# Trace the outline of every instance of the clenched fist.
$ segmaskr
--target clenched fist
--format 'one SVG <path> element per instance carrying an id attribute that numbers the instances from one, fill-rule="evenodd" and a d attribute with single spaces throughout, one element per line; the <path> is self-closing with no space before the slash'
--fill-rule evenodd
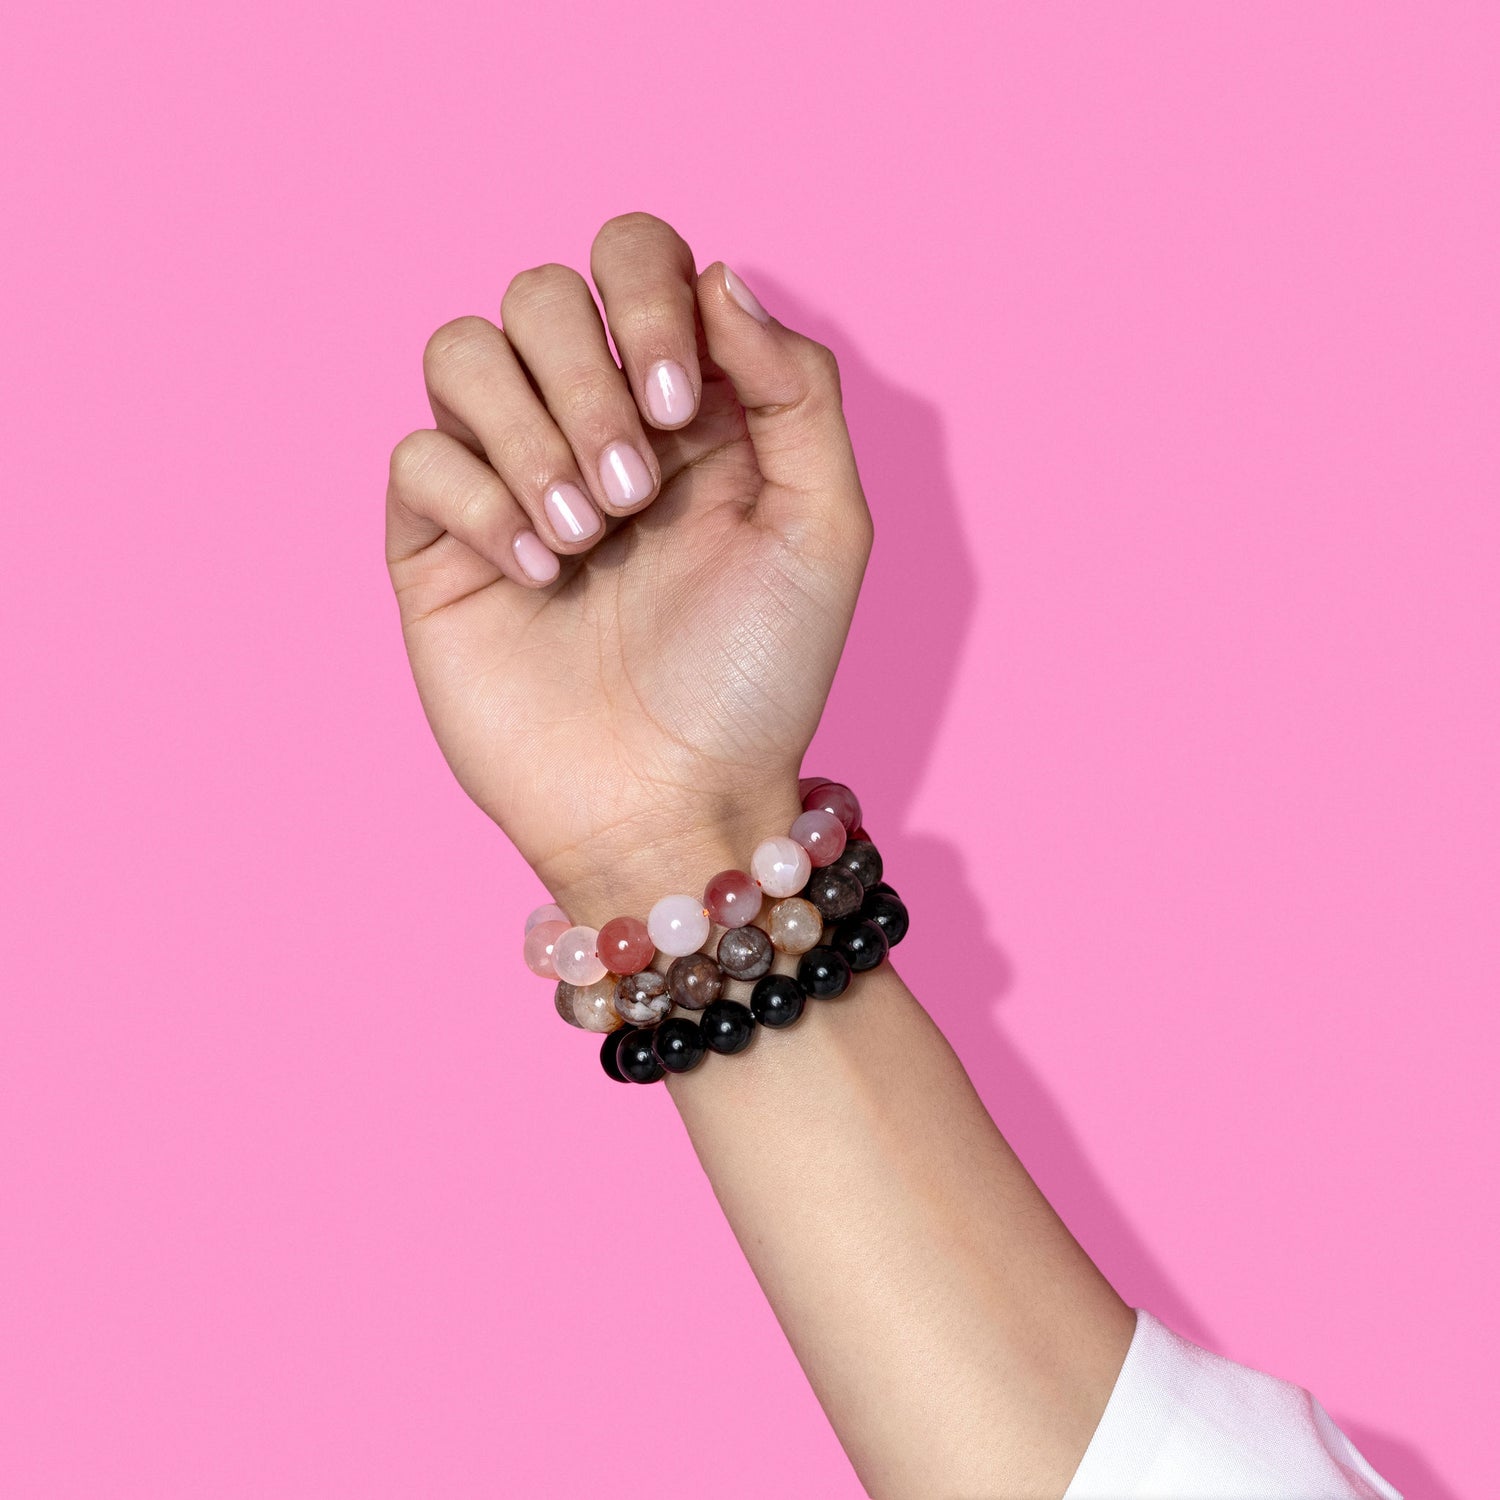
<path id="1" fill-rule="evenodd" d="M 580 922 L 645 911 L 668 890 L 695 890 L 718 869 L 743 866 L 757 841 L 786 829 L 799 809 L 796 779 L 835 672 L 871 545 L 872 529 L 844 422 L 836 362 L 827 349 L 777 322 L 721 261 L 697 273 L 691 249 L 667 223 L 643 213 L 607 221 L 592 244 L 591 269 L 604 317 L 582 275 L 558 264 L 521 271 L 503 294 L 500 323 L 467 316 L 442 326 L 428 342 L 423 367 L 435 425 L 403 437 L 392 453 L 387 504 L 387 558 L 414 676 L 431 726 L 459 782 L 512 839 L 558 901 Z"/>

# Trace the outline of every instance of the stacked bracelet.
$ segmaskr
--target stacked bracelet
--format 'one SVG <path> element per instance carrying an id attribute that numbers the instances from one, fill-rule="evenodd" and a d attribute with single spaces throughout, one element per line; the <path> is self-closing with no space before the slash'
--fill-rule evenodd
<path id="1" fill-rule="evenodd" d="M 854 975 L 877 968 L 908 931 L 908 913 L 896 892 L 884 882 L 881 856 L 861 826 L 861 807 L 850 788 L 818 777 L 801 781 L 802 812 L 786 835 L 767 838 L 752 853 L 748 871 L 726 870 L 710 879 L 701 898 L 668 894 L 644 918 L 620 915 L 597 929 L 574 924 L 560 907 L 548 904 L 529 914 L 523 956 L 532 972 L 557 981 L 554 1000 L 558 1014 L 571 1025 L 604 1035 L 600 1056 L 603 1068 L 614 1080 L 647 1083 L 695 1067 L 709 1050 L 728 1055 L 746 1049 L 757 1025 L 780 1029 L 798 1020 L 808 999 L 834 999 L 845 993 Z"/>

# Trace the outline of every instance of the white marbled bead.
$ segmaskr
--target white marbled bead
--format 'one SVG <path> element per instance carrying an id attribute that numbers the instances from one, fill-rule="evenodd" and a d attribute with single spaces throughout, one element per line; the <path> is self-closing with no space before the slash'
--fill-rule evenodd
<path id="1" fill-rule="evenodd" d="M 750 864 L 750 874 L 766 894 L 775 898 L 791 897 L 801 891 L 809 879 L 812 867 L 808 851 L 791 837 L 777 836 L 765 840 L 755 848 Z"/>

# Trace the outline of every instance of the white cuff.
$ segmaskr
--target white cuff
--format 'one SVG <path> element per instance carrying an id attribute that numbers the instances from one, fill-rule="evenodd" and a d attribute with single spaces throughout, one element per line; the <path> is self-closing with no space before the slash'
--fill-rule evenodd
<path id="1" fill-rule="evenodd" d="M 1210 1353 L 1172 1331 L 1146 1310 L 1136 1309 L 1136 1330 L 1111 1397 L 1063 1500 L 1403 1500 L 1396 1489 L 1379 1476 L 1306 1389 Z"/>

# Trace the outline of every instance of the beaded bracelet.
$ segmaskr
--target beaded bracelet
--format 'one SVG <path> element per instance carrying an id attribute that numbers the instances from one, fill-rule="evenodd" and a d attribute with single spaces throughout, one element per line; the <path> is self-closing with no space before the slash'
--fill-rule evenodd
<path id="1" fill-rule="evenodd" d="M 799 787 L 803 809 L 786 836 L 768 837 L 753 851 L 748 871 L 724 870 L 709 880 L 702 898 L 671 894 L 655 903 L 644 922 L 633 916 L 616 917 L 597 929 L 574 924 L 557 904 L 540 906 L 527 917 L 523 953 L 527 966 L 540 977 L 557 979 L 554 1003 L 560 1018 L 577 1028 L 604 1034 L 599 1060 L 615 1081 L 649 1083 L 696 1066 L 708 1050 L 731 1056 L 750 1045 L 756 1024 L 781 1029 L 798 1020 L 808 999 L 834 999 L 846 993 L 854 975 L 877 968 L 908 931 L 908 910 L 884 879 L 882 857 L 863 829 L 859 801 L 847 786 L 821 778 L 803 778 Z M 724 992 L 748 987 L 748 1005 Z M 705 950 L 717 928 L 712 955 Z M 696 1023 L 676 1011 L 698 1014 Z"/>

